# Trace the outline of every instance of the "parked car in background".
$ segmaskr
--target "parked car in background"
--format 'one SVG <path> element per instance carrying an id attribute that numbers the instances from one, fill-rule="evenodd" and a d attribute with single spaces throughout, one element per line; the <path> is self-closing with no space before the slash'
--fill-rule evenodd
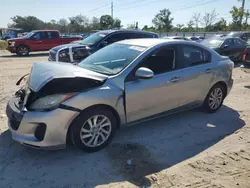
<path id="1" fill-rule="evenodd" d="M 238 37 L 245 41 L 248 41 L 250 38 L 250 32 L 231 32 L 226 36 L 231 37 Z"/>
<path id="2" fill-rule="evenodd" d="M 248 42 L 247 40 L 247 45 L 244 51 L 243 52 L 242 61 L 243 65 L 247 65 L 249 68 L 250 64 L 250 39 Z"/>
<path id="3" fill-rule="evenodd" d="M 49 53 L 49 61 L 58 61 L 63 62 L 78 63 L 86 57 L 102 48 L 115 42 L 127 39 L 142 38 L 158 38 L 158 34 L 150 32 L 135 30 L 103 30 L 105 31 L 100 31 L 93 34 L 81 41 L 73 42 L 72 44 L 62 45 L 52 48 Z"/>
<path id="4" fill-rule="evenodd" d="M 82 61 L 78 66 L 67 63 L 34 63 L 27 83 L 8 103 L 6 111 L 9 121 L 9 127 L 13 139 L 25 145 L 37 148 L 64 148 L 68 139 L 78 148 L 91 152 L 99 150 L 106 146 L 113 138 L 117 129 L 121 126 L 136 123 L 187 109 L 196 108 L 202 106 L 208 113 L 215 113 L 221 106 L 223 101 L 230 91 L 233 85 L 232 74 L 234 64 L 228 57 L 224 57 L 212 50 L 197 43 L 177 40 L 153 39 L 136 39 L 119 41 L 96 52 Z"/>
<path id="5" fill-rule="evenodd" d="M 15 53 L 20 56 L 27 56 L 30 52 L 39 51 L 47 51 L 56 46 L 69 43 L 75 40 L 79 40 L 83 38 L 81 37 L 72 37 L 74 36 L 66 37 L 61 37 L 58 31 L 56 30 L 37 30 L 29 33 L 24 36 L 19 38 L 9 39 L 8 41 L 8 45 L 7 50 L 11 52 L 11 53 Z"/>
<path id="6" fill-rule="evenodd" d="M 186 37 L 180 36 L 167 36 L 162 38 L 167 39 L 174 39 L 179 40 L 192 41 L 192 40 Z"/>
<path id="7" fill-rule="evenodd" d="M 200 42 L 204 40 L 205 38 L 206 37 L 196 36 L 192 36 L 190 37 L 186 37 L 189 39 L 196 42 Z"/>
<path id="8" fill-rule="evenodd" d="M 231 60 L 236 61 L 241 61 L 243 56 L 243 51 L 246 49 L 247 43 L 243 40 L 239 38 L 233 37 L 221 37 L 217 38 L 211 38 L 207 39 L 200 43 L 202 44 L 210 48 L 211 48 L 220 54 L 224 56 L 226 56 L 230 57 Z"/>
<path id="9" fill-rule="evenodd" d="M 228 35 L 225 34 L 217 34 L 215 35 L 211 36 L 213 37 L 224 37 Z"/>

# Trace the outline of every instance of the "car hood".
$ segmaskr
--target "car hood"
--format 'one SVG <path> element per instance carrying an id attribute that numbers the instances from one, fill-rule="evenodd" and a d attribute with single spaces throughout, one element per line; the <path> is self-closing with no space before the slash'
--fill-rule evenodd
<path id="1" fill-rule="evenodd" d="M 90 81 L 92 83 L 98 83 L 98 84 L 102 83 L 106 80 L 108 76 L 88 70 L 71 64 L 65 63 L 58 63 L 42 62 L 38 62 L 33 64 L 29 78 L 28 83 L 29 88 L 35 92 L 37 92 L 46 86 L 50 90 L 58 90 L 53 93 L 62 92 L 67 92 L 66 90 L 72 90 L 71 93 L 74 90 L 80 90 L 86 88 L 84 85 L 89 85 Z M 83 84 L 87 82 L 88 84 Z"/>
<path id="2" fill-rule="evenodd" d="M 28 39 L 24 37 L 21 37 L 17 38 L 13 38 L 6 40 L 11 42 L 14 41 L 22 41 Z"/>
<path id="3" fill-rule="evenodd" d="M 71 43 L 67 44 L 61 45 L 55 47 L 50 50 L 56 52 L 59 50 L 63 48 L 67 48 L 80 47 L 86 46 L 87 47 L 86 45 L 82 45 L 78 43 Z"/>

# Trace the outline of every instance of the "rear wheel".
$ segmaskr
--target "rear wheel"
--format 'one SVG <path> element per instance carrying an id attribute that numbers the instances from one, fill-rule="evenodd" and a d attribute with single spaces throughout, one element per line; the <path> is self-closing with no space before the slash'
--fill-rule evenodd
<path id="1" fill-rule="evenodd" d="M 112 112 L 106 109 L 93 109 L 86 111 L 79 115 L 79 116 L 74 123 L 73 126 L 70 131 L 71 131 L 71 139 L 73 144 L 78 148 L 88 152 L 94 152 L 100 150 L 106 146 L 112 139 L 113 138 L 116 131 L 117 123 L 116 119 Z"/>
<path id="2" fill-rule="evenodd" d="M 30 51 L 28 47 L 29 46 L 22 45 L 18 47 L 16 52 L 18 56 L 27 56 L 28 55 Z"/>
<path id="3" fill-rule="evenodd" d="M 210 113 L 214 113 L 215 112 L 222 106 L 224 99 L 226 95 L 226 91 L 223 85 L 219 84 L 217 84 L 213 86 L 209 92 L 203 104 L 204 110 Z"/>

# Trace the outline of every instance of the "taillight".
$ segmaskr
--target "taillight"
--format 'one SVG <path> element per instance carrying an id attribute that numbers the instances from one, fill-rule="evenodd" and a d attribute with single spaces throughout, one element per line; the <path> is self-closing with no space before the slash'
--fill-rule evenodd
<path id="1" fill-rule="evenodd" d="M 243 52 L 242 61 L 245 62 L 246 62 L 247 49 L 246 51 L 246 48 Z"/>

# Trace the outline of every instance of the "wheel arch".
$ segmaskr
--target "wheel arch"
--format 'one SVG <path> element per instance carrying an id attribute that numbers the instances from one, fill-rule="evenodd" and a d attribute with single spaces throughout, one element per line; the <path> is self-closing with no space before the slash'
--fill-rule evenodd
<path id="1" fill-rule="evenodd" d="M 220 82 L 216 82 L 211 88 L 215 87 L 213 86 L 220 84 L 218 85 L 222 85 L 225 91 L 225 98 L 228 92 L 227 84 L 223 81 L 218 81 Z"/>
<path id="2" fill-rule="evenodd" d="M 16 48 L 16 52 L 17 50 L 20 46 L 24 46 L 28 48 L 30 52 L 31 48 L 26 44 L 19 44 Z"/>
<path id="3" fill-rule="evenodd" d="M 87 111 L 89 111 L 95 109 L 101 109 L 99 108 L 110 110 L 115 117 L 117 121 L 117 127 L 119 130 L 121 122 L 121 118 L 120 118 L 119 114 L 112 106 L 104 104 L 97 104 L 95 105 L 94 105 L 82 110 L 72 121 L 69 126 L 67 131 L 66 138 L 67 143 L 71 142 L 70 141 L 70 136 L 71 128 L 73 127 L 74 123 L 81 114 Z"/>

